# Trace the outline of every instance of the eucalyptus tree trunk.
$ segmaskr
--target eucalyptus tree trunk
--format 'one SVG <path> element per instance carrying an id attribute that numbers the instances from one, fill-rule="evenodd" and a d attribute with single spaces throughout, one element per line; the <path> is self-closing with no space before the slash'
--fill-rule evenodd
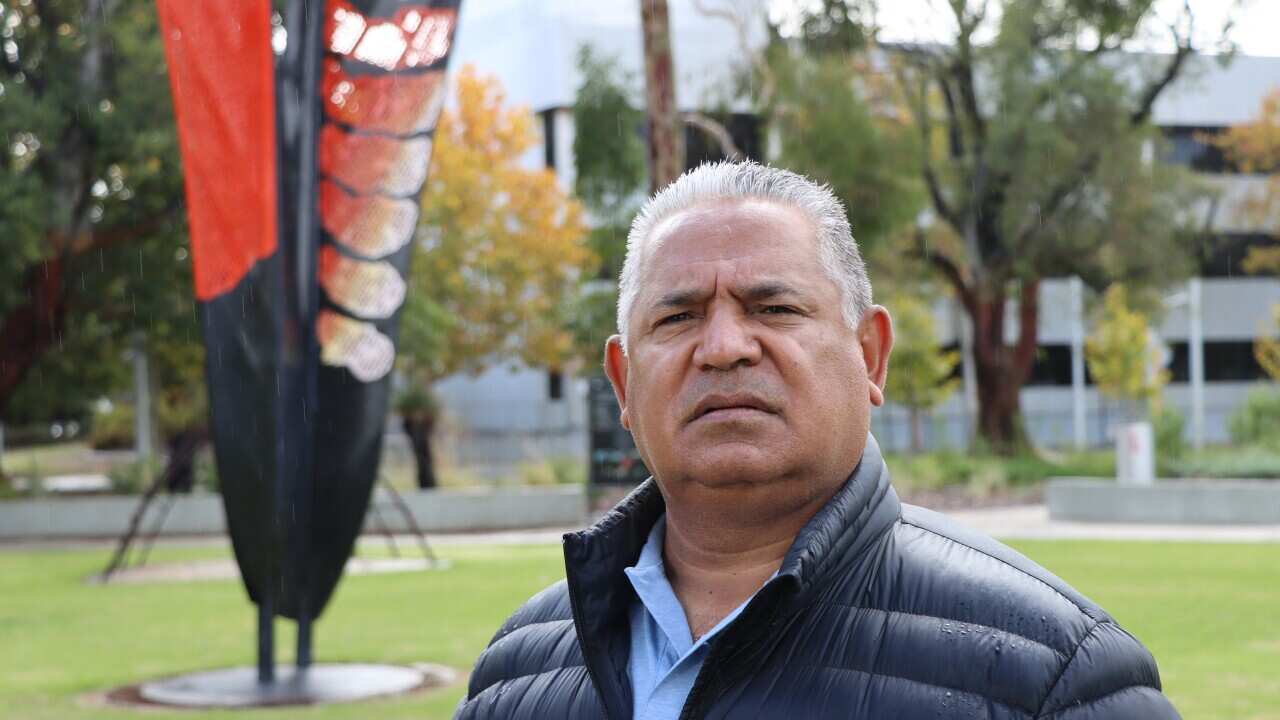
<path id="1" fill-rule="evenodd" d="M 419 489 L 432 489 L 438 487 L 438 480 L 435 471 L 432 444 L 432 435 L 436 419 L 434 411 L 402 414 L 403 428 L 411 444 L 416 464 L 416 481 Z"/>
<path id="2" fill-rule="evenodd" d="M 974 326 L 974 362 L 976 373 L 980 435 L 990 448 L 1000 454 L 1014 454 L 1027 445 L 1028 440 L 1021 416 L 1020 392 L 1029 377 L 1036 356 L 1039 313 L 1038 300 L 1039 281 L 1022 281 L 1018 296 L 1018 334 L 1012 345 L 1006 343 L 1006 297 L 1003 292 L 989 293 L 984 297 L 974 298 L 968 310 Z"/>
<path id="3" fill-rule="evenodd" d="M 655 192 L 676 179 L 683 172 L 684 158 L 683 125 L 675 100 L 675 79 L 671 47 L 669 16 L 666 0 L 640 0 L 644 52 L 650 191 Z"/>

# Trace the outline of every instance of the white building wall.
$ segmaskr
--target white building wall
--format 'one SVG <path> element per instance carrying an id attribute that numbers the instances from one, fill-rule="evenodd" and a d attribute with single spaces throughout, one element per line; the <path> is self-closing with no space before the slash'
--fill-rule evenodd
<path id="1" fill-rule="evenodd" d="M 477 375 L 458 375 L 439 382 L 434 388 L 444 410 L 438 433 L 440 452 L 445 463 L 465 467 L 481 475 L 495 479 L 512 476 L 523 463 L 569 457 L 585 459 L 587 455 L 586 380 L 565 376 L 563 383 L 563 395 L 559 400 L 548 397 L 548 371 L 518 366 L 497 366 Z"/>
<path id="2" fill-rule="evenodd" d="M 576 67 L 577 51 L 585 43 L 607 56 L 616 58 L 621 69 L 634 77 L 637 93 L 643 89 L 643 63 L 638 0 L 608 0 L 602 3 L 579 0 L 485 0 L 463 5 L 451 63 L 456 69 L 469 64 L 500 79 L 512 103 L 526 105 L 535 111 L 572 106 L 580 80 Z M 669 14 L 673 40 L 677 106 L 684 110 L 704 109 L 732 99 L 729 95 L 735 68 L 745 63 L 733 27 L 724 20 L 698 13 L 693 0 L 669 0 Z M 753 18 L 748 40 L 754 46 L 762 46 L 766 40 L 765 0 L 735 0 L 734 7 Z M 736 110 L 750 110 L 739 101 Z"/>

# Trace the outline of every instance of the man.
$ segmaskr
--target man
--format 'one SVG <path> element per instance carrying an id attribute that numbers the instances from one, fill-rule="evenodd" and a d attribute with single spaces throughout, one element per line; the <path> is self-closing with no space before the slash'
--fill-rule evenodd
<path id="1" fill-rule="evenodd" d="M 841 204 L 828 190 L 792 173 L 749 163 L 719 163 L 692 170 L 648 201 L 631 229 L 619 290 L 618 334 L 607 342 L 605 364 L 627 427 L 653 476 L 592 528 L 564 536 L 567 579 L 532 598 L 503 625 L 477 663 L 457 718 L 595 718 L 661 720 L 680 718 L 1055 718 L 1175 718 L 1149 653 L 1097 606 L 1027 558 L 929 511 L 899 503 L 869 426 L 869 406 L 881 404 L 893 335 L 888 312 L 872 303 L 870 286 Z"/>

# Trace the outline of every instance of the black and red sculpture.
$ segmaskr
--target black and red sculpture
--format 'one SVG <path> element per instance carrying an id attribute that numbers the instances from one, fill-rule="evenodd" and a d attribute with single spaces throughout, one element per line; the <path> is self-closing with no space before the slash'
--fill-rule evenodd
<path id="1" fill-rule="evenodd" d="M 311 625 L 324 611 L 359 535 L 377 473 L 405 278 L 430 152 L 460 0 L 291 0 L 273 26 L 271 0 L 158 0 L 184 163 L 195 285 L 205 343 L 212 435 L 228 526 L 245 587 L 259 611 L 259 681 L 272 680 L 272 620 L 278 615 L 298 621 L 298 666 L 311 664 Z"/>

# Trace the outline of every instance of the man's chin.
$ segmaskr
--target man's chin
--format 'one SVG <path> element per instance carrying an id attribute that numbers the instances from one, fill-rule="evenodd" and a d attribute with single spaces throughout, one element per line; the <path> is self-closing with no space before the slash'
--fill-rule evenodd
<path id="1" fill-rule="evenodd" d="M 770 452 L 751 442 L 721 442 L 699 448 L 684 455 L 681 462 L 688 470 L 680 474 L 705 487 L 721 487 L 750 485 L 754 486 L 771 484 L 787 477 L 789 464 L 774 452 Z"/>

